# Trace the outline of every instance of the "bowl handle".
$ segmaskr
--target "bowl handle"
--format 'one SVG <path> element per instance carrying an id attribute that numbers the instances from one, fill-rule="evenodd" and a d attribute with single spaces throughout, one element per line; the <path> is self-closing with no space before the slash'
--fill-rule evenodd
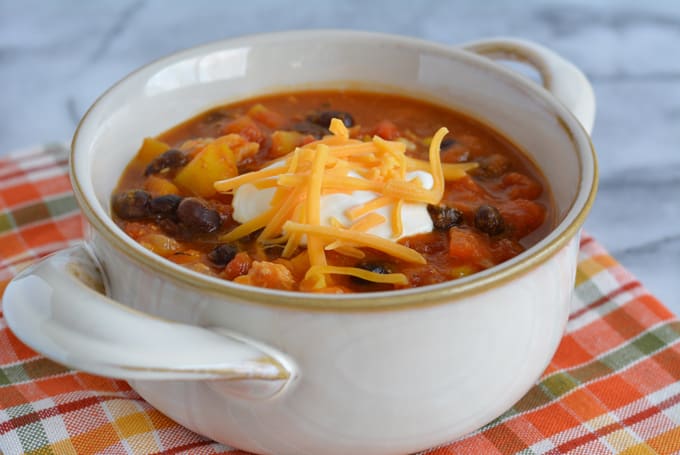
<path id="1" fill-rule="evenodd" d="M 588 133 L 592 132 L 594 122 L 596 107 L 593 89 L 583 72 L 573 64 L 548 48 L 530 41 L 512 38 L 499 37 L 466 43 L 460 47 L 477 54 L 496 60 L 509 60 L 521 62 L 529 65 L 536 69 L 542 78 L 543 86 L 572 112 Z"/>
<path id="2" fill-rule="evenodd" d="M 105 296 L 101 272 L 85 244 L 80 244 L 50 256 L 31 266 L 17 275 L 6 288 L 3 299 L 3 309 L 8 325 L 19 339 L 38 352 L 59 363 L 95 374 L 130 380 L 208 380 L 221 383 L 219 388 L 227 393 L 231 389 L 241 397 L 259 399 L 269 398 L 277 394 L 294 379 L 296 369 L 290 359 L 273 349 L 239 335 L 217 328 L 206 328 L 164 320 L 129 308 Z"/>

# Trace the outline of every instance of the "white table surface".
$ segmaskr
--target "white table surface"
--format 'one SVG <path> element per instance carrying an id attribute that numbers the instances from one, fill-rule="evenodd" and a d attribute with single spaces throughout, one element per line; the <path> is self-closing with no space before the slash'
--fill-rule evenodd
<path id="1" fill-rule="evenodd" d="M 450 1 L 301 1 L 249 0 L 245 2 L 189 1 L 22 1 L 0 0 L 0 153 L 45 142 L 69 141 L 77 122 L 96 97 L 117 80 L 140 65 L 171 52 L 208 41 L 257 32 L 309 28 L 353 28 L 414 36 L 445 43 L 457 43 L 490 36 L 505 35 L 532 39 L 549 46 L 580 66 L 593 84 L 599 104 L 593 140 L 599 154 L 601 178 L 599 195 L 586 227 L 620 261 L 675 313 L 680 315 L 680 2 L 676 1 Z"/>

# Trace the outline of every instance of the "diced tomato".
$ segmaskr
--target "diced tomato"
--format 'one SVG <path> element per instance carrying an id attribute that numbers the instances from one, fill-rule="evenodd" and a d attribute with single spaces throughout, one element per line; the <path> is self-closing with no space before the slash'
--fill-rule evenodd
<path id="1" fill-rule="evenodd" d="M 146 222 L 140 222 L 130 221 L 125 224 L 124 231 L 131 237 L 136 240 L 144 236 L 158 231 L 158 227 L 154 224 Z"/>
<path id="2" fill-rule="evenodd" d="M 503 176 L 498 188 L 503 191 L 512 199 L 525 199 L 532 200 L 538 198 L 542 192 L 542 186 L 537 182 L 528 176 L 517 172 L 510 172 Z"/>
<path id="3" fill-rule="evenodd" d="M 372 134 L 379 136 L 386 140 L 393 140 L 399 137 L 400 133 L 396 125 L 392 122 L 388 120 L 381 120 L 372 131 Z"/>
<path id="4" fill-rule="evenodd" d="M 419 234 L 407 237 L 401 243 L 406 246 L 426 255 L 434 255 L 445 252 L 449 249 L 448 238 L 445 232 L 435 230 L 434 232 Z"/>
<path id="5" fill-rule="evenodd" d="M 247 274 L 250 268 L 253 261 L 249 255 L 245 252 L 239 252 L 227 265 L 221 275 L 225 278 L 231 280 L 239 276 Z"/>
<path id="6" fill-rule="evenodd" d="M 494 263 L 501 263 L 514 257 L 524 251 L 524 247 L 518 242 L 508 238 L 502 238 L 493 242 L 490 246 L 494 259 Z"/>
<path id="7" fill-rule="evenodd" d="M 410 287 L 439 283 L 446 280 L 447 278 L 435 268 L 428 265 L 415 265 L 405 267 L 399 272 L 403 273 L 407 278 Z"/>
<path id="8" fill-rule="evenodd" d="M 530 233 L 541 225 L 545 219 L 546 211 L 542 205 L 536 202 L 524 199 L 518 199 L 499 203 L 497 207 L 501 214 L 506 225 L 513 229 L 513 237 L 520 238 Z"/>
<path id="9" fill-rule="evenodd" d="M 445 191 L 442 203 L 454 207 L 463 212 L 467 219 L 473 215 L 474 210 L 480 205 L 493 199 L 488 192 L 484 188 L 474 181 L 471 176 L 465 175 L 464 177 L 448 182 Z"/>
<path id="10" fill-rule="evenodd" d="M 240 135 L 249 142 L 256 142 L 261 144 L 265 141 L 265 136 L 254 120 L 248 116 L 241 116 L 224 126 L 222 130 L 222 134 L 226 134 L 235 133 Z"/>
<path id="11" fill-rule="evenodd" d="M 262 104 L 258 103 L 251 107 L 248 111 L 248 116 L 254 119 L 268 127 L 274 129 L 280 128 L 285 122 L 285 118 L 280 114 L 267 108 Z"/>
<path id="12" fill-rule="evenodd" d="M 489 248 L 487 239 L 482 235 L 468 230 L 457 228 L 452 228 L 449 232 L 449 255 L 464 264 L 474 264 L 485 268 L 494 265 L 493 256 Z"/>
<path id="13" fill-rule="evenodd" d="M 482 186 L 480 186 L 469 174 L 447 183 L 446 193 L 444 197 L 445 199 L 454 201 L 457 200 L 473 200 L 477 202 L 481 199 L 485 199 L 489 196 Z"/>

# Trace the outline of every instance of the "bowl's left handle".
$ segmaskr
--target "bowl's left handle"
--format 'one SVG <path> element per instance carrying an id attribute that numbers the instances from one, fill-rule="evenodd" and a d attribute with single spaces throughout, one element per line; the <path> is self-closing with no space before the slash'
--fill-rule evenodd
<path id="1" fill-rule="evenodd" d="M 6 288 L 3 299 L 3 309 L 8 325 L 19 339 L 38 352 L 59 363 L 91 373 L 123 379 L 146 380 L 226 380 L 220 388 L 228 393 L 232 384 L 234 393 L 246 398 L 261 399 L 273 397 L 294 379 L 296 369 L 292 361 L 282 353 L 255 341 L 220 329 L 199 327 L 165 320 L 128 308 L 103 295 L 102 277 L 96 262 L 85 245 L 81 244 L 46 258 L 18 274 Z"/>
<path id="2" fill-rule="evenodd" d="M 594 123 L 596 108 L 595 98 L 593 89 L 587 78 L 578 67 L 555 52 L 541 45 L 531 41 L 515 38 L 499 37 L 480 40 L 463 44 L 462 48 L 494 60 L 511 60 L 521 62 L 532 66 L 540 74 L 544 88 L 564 104 L 579 121 L 587 132 L 591 134 Z"/>

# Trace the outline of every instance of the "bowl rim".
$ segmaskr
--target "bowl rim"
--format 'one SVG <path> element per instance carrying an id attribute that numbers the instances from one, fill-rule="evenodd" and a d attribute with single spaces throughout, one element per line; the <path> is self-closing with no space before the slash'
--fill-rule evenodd
<path id="1" fill-rule="evenodd" d="M 126 75 L 100 95 L 83 115 L 74 132 L 69 157 L 69 173 L 76 199 L 89 224 L 113 247 L 133 261 L 170 280 L 180 282 L 202 292 L 237 298 L 241 301 L 279 307 L 335 312 L 382 311 L 436 305 L 487 291 L 510 282 L 545 263 L 577 236 L 594 202 L 598 184 L 598 165 L 595 150 L 589 135 L 575 117 L 544 88 L 523 76 L 484 57 L 464 49 L 417 38 L 382 33 L 348 30 L 321 29 L 317 30 L 298 30 L 247 35 L 210 42 L 178 51 L 154 60 Z M 90 201 L 80 182 L 76 164 L 80 149 L 89 145 L 81 145 L 80 132 L 101 103 L 127 82 L 147 69 L 185 57 L 201 55 L 218 49 L 222 50 L 250 44 L 271 43 L 284 39 L 299 39 L 310 35 L 332 39 L 379 40 L 390 43 L 453 56 L 496 73 L 531 93 L 552 109 L 558 123 L 574 146 L 579 164 L 579 189 L 560 223 L 537 243 L 513 259 L 467 277 L 422 287 L 369 293 L 324 294 L 266 289 L 236 283 L 202 274 L 176 265 L 149 251 L 136 251 L 131 239 L 122 233 L 109 216 L 101 217 L 93 206 L 101 204 Z M 592 162 L 590 181 L 584 183 L 584 174 Z M 584 199 L 583 192 L 588 191 Z"/>

